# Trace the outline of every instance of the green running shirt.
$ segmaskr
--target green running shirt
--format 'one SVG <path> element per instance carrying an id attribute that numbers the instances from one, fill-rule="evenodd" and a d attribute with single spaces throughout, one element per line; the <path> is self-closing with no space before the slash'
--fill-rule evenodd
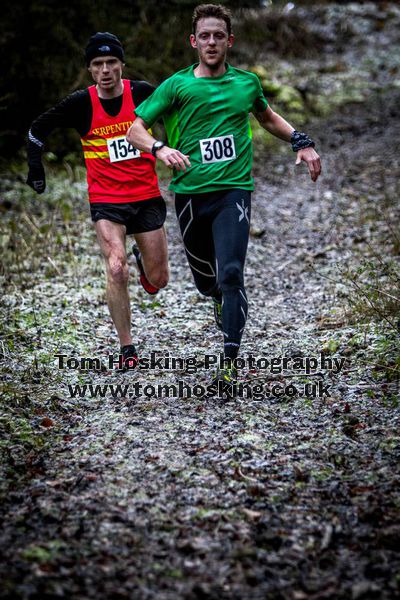
<path id="1" fill-rule="evenodd" d="M 188 155 L 192 166 L 185 171 L 174 171 L 170 189 L 181 194 L 204 193 L 230 188 L 254 189 L 253 179 L 251 174 L 252 162 L 252 133 L 249 120 L 249 112 L 261 112 L 267 109 L 268 103 L 263 94 L 257 75 L 226 64 L 226 72 L 218 77 L 195 77 L 194 71 L 196 64 L 178 72 L 166 80 L 144 101 L 135 110 L 136 116 L 141 117 L 149 127 L 162 117 L 167 131 L 169 145 Z"/>

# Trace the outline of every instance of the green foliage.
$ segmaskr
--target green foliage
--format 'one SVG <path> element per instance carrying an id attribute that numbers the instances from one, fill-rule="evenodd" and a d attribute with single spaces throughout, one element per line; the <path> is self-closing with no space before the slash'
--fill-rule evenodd
<path id="1" fill-rule="evenodd" d="M 369 259 L 362 259 L 357 265 L 341 270 L 343 281 L 349 286 L 352 291 L 348 298 L 349 305 L 353 314 L 365 319 L 371 317 L 385 322 L 395 330 L 399 330 L 400 320 L 400 263 L 398 258 L 377 256 Z"/>
<path id="2" fill-rule="evenodd" d="M 64 545 L 61 540 L 51 540 L 40 545 L 36 545 L 32 544 L 25 548 L 21 553 L 21 558 L 28 561 L 36 562 L 40 564 L 46 563 L 57 558 L 60 551 Z"/>
<path id="3" fill-rule="evenodd" d="M 377 359 L 373 374 L 378 379 L 384 379 L 385 381 L 392 382 L 400 380 L 400 336 L 394 331 L 384 337 L 380 336 L 375 348 Z M 394 408 L 399 399 L 393 396 L 388 398 Z"/>
<path id="4" fill-rule="evenodd" d="M 349 307 L 348 316 L 352 322 L 376 323 L 376 341 L 373 349 L 375 360 L 375 364 L 372 374 L 376 379 L 391 382 L 400 380 L 400 278 L 399 237 L 395 229 L 387 222 L 387 235 L 385 241 L 385 252 L 376 244 L 368 247 L 369 255 L 362 258 L 357 261 L 353 260 L 349 266 L 340 268 L 341 280 L 348 288 L 347 302 Z M 357 337 L 349 344 L 357 348 Z"/>

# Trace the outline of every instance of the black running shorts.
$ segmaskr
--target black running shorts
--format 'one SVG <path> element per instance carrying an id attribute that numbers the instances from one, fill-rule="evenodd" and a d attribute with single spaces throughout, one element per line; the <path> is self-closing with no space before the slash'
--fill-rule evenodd
<path id="1" fill-rule="evenodd" d="M 103 219 L 120 224 L 125 225 L 127 234 L 142 233 L 159 229 L 163 226 L 166 218 L 166 207 L 164 199 L 160 196 L 153 198 L 141 201 L 126 203 L 94 203 L 90 205 L 92 222 L 96 222 Z"/>

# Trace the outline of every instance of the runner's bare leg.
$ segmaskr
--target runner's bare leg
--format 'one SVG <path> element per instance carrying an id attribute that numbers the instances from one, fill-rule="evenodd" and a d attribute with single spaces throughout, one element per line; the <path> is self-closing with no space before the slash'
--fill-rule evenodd
<path id="1" fill-rule="evenodd" d="M 132 344 L 131 325 L 131 312 L 128 291 L 129 268 L 128 268 L 125 244 L 126 240 L 126 230 L 125 226 L 103 219 L 95 222 L 95 227 L 102 254 L 105 260 L 107 277 L 107 301 L 111 317 L 116 328 L 120 341 L 121 347 Z"/>
<path id="2" fill-rule="evenodd" d="M 169 279 L 168 252 L 166 235 L 164 227 L 153 231 L 135 234 L 134 236 L 142 256 L 143 265 L 148 281 L 157 288 L 162 288 L 166 286 Z"/>

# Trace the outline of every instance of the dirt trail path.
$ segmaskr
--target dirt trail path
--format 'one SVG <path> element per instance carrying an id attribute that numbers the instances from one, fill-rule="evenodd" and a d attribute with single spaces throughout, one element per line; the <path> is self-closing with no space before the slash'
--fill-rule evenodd
<path id="1" fill-rule="evenodd" d="M 310 182 L 304 170 L 293 167 L 293 155 L 269 157 L 264 178 L 258 177 L 253 209 L 253 227 L 246 272 L 251 307 L 241 355 L 276 357 L 342 357 L 347 361 L 338 375 L 321 368 L 309 381 L 328 385 L 329 394 L 321 398 L 290 397 L 234 400 L 130 397 L 70 398 L 67 384 L 170 383 L 207 384 L 211 372 L 201 369 L 195 373 L 155 369 L 126 374 L 56 369 L 53 359 L 45 377 L 36 381 L 30 371 L 25 378 L 26 406 L 35 395 L 42 398 L 43 411 L 37 414 L 37 431 L 52 445 L 21 456 L 15 447 L 8 448 L 17 476 L 3 500 L 0 541 L 3 555 L 1 598 L 137 599 L 213 598 L 217 599 L 394 598 L 399 592 L 399 411 L 372 378 L 368 352 L 374 338 L 343 320 L 343 289 L 325 277 L 335 277 L 335 265 L 373 237 L 377 220 L 363 218 L 385 192 L 380 186 L 384 175 L 386 190 L 392 189 L 399 158 L 389 151 L 399 134 L 398 95 L 365 107 L 350 107 L 338 121 L 325 124 L 327 134 L 322 145 L 325 175 L 316 186 Z M 61 277 L 39 283 L 23 295 L 27 306 L 35 295 L 39 352 L 102 356 L 115 349 L 115 339 L 108 321 L 100 279 L 101 267 L 89 233 L 80 240 L 81 262 Z M 171 257 L 171 283 L 154 305 L 137 290 L 141 308 L 136 314 L 142 356 L 156 350 L 183 358 L 219 352 L 220 336 L 213 325 L 210 303 L 200 298 L 190 280 L 171 206 L 168 222 Z M 302 386 L 305 381 L 299 374 L 290 377 L 245 367 L 241 379 Z M 40 321 L 40 304 L 52 307 L 45 323 Z M 66 322 L 74 333 L 67 343 L 60 333 Z M 23 380 L 24 358 L 13 372 Z M 315 138 L 322 139 L 322 129 L 315 125 Z"/>

